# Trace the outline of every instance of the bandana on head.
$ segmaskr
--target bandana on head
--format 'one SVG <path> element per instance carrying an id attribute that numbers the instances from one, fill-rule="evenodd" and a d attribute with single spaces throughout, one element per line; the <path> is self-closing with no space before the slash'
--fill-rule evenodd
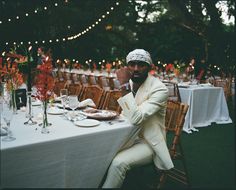
<path id="1" fill-rule="evenodd" d="M 150 55 L 149 52 L 148 52 L 143 49 L 136 49 L 132 51 L 127 55 L 126 59 L 126 63 L 129 63 L 131 61 L 142 61 L 147 63 L 151 65 L 152 64 L 152 60 Z"/>

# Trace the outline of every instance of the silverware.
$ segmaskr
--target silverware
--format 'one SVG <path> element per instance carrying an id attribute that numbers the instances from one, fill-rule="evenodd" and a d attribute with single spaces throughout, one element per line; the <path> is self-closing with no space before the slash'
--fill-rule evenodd
<path id="1" fill-rule="evenodd" d="M 116 123 L 120 123 L 126 121 L 122 119 L 118 119 L 120 120 L 114 120 L 106 122 L 107 123 L 110 125 L 112 125 Z"/>

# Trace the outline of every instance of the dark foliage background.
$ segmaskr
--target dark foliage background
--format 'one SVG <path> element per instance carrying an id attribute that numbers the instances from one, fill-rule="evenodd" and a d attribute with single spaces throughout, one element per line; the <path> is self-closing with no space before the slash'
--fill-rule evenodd
<path id="1" fill-rule="evenodd" d="M 220 0 L 152 0 L 154 1 L 146 0 L 140 1 L 134 0 L 34 0 L 2 0 L 0 3 L 0 19 L 2 22 L 0 25 L 0 51 L 7 51 L 14 46 L 13 43 L 19 44 L 22 40 L 27 46 L 29 41 L 33 43 L 34 52 L 36 52 L 37 47 L 42 46 L 52 49 L 54 60 L 67 58 L 79 60 L 82 64 L 86 60 L 91 59 L 96 62 L 104 59 L 112 61 L 116 59 L 125 59 L 126 53 L 135 48 L 143 48 L 149 51 L 152 55 L 155 64 L 159 61 L 166 63 L 177 61 L 188 63 L 191 57 L 195 57 L 196 60 L 205 59 L 208 65 L 215 65 L 219 66 L 226 72 L 231 72 L 235 71 L 235 45 L 234 30 L 235 24 L 225 25 L 220 17 L 222 13 L 220 8 L 215 7 L 217 3 L 225 3 L 228 8 L 228 16 L 235 16 L 235 2 L 231 0 L 224 1 Z M 54 40 L 75 35 L 84 30 L 109 10 L 111 6 L 115 9 L 93 29 L 76 39 L 57 42 Z M 158 16 L 154 17 L 150 23 L 149 14 L 157 11 L 161 12 Z M 33 14 L 33 10 L 37 10 L 38 14 Z M 142 11 L 143 15 L 139 16 L 138 12 Z M 20 16 L 21 19 L 16 20 L 16 16 Z M 24 15 L 29 12 L 28 18 Z M 119 1 L 119 6 L 114 5 Z M 46 5 L 48 10 L 43 10 Z M 6 19 L 11 18 L 11 23 Z M 141 22 L 136 21 L 141 18 Z M 5 45 L 7 41 L 10 45 Z M 53 42 L 49 43 L 50 38 Z M 44 39 L 46 43 L 42 43 Z"/>

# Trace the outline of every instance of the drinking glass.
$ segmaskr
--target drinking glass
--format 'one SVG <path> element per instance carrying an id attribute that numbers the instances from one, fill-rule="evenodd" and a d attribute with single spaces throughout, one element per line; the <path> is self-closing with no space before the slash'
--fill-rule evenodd
<path id="1" fill-rule="evenodd" d="M 69 103 L 69 107 L 73 110 L 73 114 L 72 114 L 74 118 L 75 114 L 74 110 L 78 107 L 78 103 L 79 103 L 77 95 L 70 95 L 69 97 L 68 95 Z"/>
<path id="2" fill-rule="evenodd" d="M 65 118 L 66 117 L 65 114 L 65 107 L 67 103 L 68 95 L 68 90 L 66 89 L 62 89 L 61 88 L 60 93 L 61 102 L 63 106 L 63 117 Z"/>
<path id="3" fill-rule="evenodd" d="M 16 138 L 12 136 L 12 133 L 10 129 L 10 123 L 12 119 L 13 115 L 13 109 L 10 103 L 10 102 L 5 101 L 4 103 L 3 101 L 3 109 L 2 114 L 3 118 L 6 123 L 7 127 L 6 128 L 7 132 L 7 136 L 2 139 L 4 141 L 12 141 L 16 139 Z"/>
<path id="4" fill-rule="evenodd" d="M 3 96 L 0 95 L 0 129 L 2 126 L 2 119 L 3 105 Z"/>

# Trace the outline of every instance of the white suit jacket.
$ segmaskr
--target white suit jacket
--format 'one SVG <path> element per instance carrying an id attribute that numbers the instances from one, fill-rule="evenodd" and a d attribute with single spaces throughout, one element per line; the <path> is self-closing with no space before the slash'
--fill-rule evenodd
<path id="1" fill-rule="evenodd" d="M 164 84 L 158 79 L 149 74 L 147 78 L 144 82 L 139 88 L 136 94 L 135 99 L 132 93 L 127 94 L 119 99 L 118 102 L 122 108 L 124 116 L 128 118 L 131 123 L 141 128 L 139 133 L 152 148 L 154 152 L 153 160 L 155 165 L 160 169 L 165 170 L 172 169 L 173 165 L 166 143 L 165 120 L 166 105 L 168 94 L 168 90 Z"/>

